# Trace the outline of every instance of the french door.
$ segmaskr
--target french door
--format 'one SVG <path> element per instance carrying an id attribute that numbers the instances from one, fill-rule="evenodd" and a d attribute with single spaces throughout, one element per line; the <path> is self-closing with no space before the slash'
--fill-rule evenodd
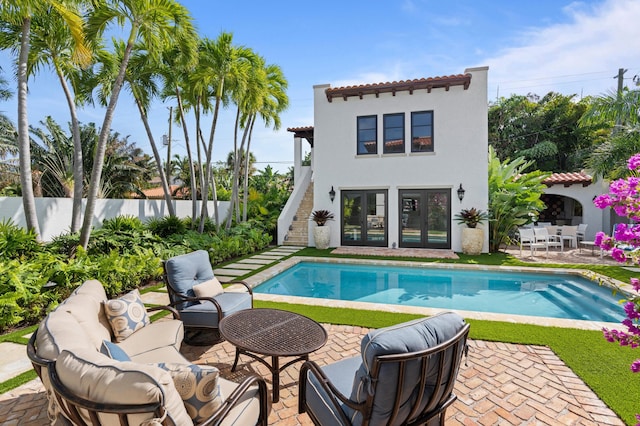
<path id="1" fill-rule="evenodd" d="M 341 190 L 341 245 L 387 246 L 388 242 L 387 229 L 387 190 Z"/>
<path id="2" fill-rule="evenodd" d="M 400 247 L 429 248 L 451 248 L 451 189 L 419 189 L 417 190 L 399 190 L 399 197 L 400 202 L 399 211 L 399 221 Z"/>

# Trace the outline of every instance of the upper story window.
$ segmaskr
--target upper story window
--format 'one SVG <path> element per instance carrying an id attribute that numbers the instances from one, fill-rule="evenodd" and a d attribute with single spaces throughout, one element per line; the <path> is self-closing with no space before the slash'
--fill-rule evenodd
<path id="1" fill-rule="evenodd" d="M 384 136 L 384 147 L 383 154 L 394 153 L 405 153 L 404 143 L 405 145 L 404 136 L 404 113 L 397 113 L 395 114 L 386 114 L 383 116 Z"/>
<path id="2" fill-rule="evenodd" d="M 411 133 L 412 131 L 411 140 L 411 152 L 434 152 L 433 135 L 433 111 L 411 112 Z"/>
<path id="3" fill-rule="evenodd" d="M 377 115 L 372 115 L 370 116 L 361 116 L 357 117 L 357 155 L 366 154 L 377 154 Z"/>

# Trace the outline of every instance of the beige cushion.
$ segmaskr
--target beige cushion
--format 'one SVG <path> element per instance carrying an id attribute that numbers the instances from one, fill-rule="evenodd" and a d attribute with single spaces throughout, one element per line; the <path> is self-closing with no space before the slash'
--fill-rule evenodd
<path id="1" fill-rule="evenodd" d="M 89 296 L 95 299 L 100 305 L 99 317 L 99 321 L 103 327 L 111 333 L 111 328 L 109 323 L 106 317 L 104 310 L 103 302 L 108 299 L 104 288 L 101 282 L 97 280 L 87 280 L 80 286 L 75 290 L 73 294 L 81 294 Z"/>
<path id="2" fill-rule="evenodd" d="M 174 386 L 171 376 L 165 371 L 155 366 L 129 362 L 121 362 L 113 360 L 94 350 L 81 349 L 74 352 L 62 351 L 56 363 L 56 370 L 63 384 L 78 396 L 93 401 L 109 404 L 140 404 L 158 402 L 164 397 L 164 403 L 168 416 L 175 425 L 185 425 L 192 424 L 191 420 L 186 411 L 181 398 Z M 152 418 L 152 414 L 130 415 L 130 424 L 139 424 L 144 420 Z M 102 413 L 101 418 L 104 424 L 119 424 L 116 416 Z"/>
<path id="3" fill-rule="evenodd" d="M 250 387 L 241 397 L 237 404 L 230 411 L 220 424 L 221 426 L 256 425 L 260 412 L 260 402 L 258 396 L 258 387 L 256 386 Z M 237 388 L 238 384 L 220 377 L 219 381 L 223 395 L 230 395 Z"/>
<path id="4" fill-rule="evenodd" d="M 108 300 L 104 302 L 105 313 L 111 327 L 116 342 L 122 342 L 136 331 L 151 323 L 138 289 L 135 289 L 117 299 Z"/>
<path id="5" fill-rule="evenodd" d="M 95 350 L 92 340 L 83 327 L 80 327 L 76 318 L 70 313 L 62 309 L 57 309 L 48 314 L 39 326 L 36 338 L 37 355 L 43 358 L 51 360 L 55 360 L 61 351 L 67 349 L 73 350 L 79 348 L 89 348 Z"/>
<path id="6" fill-rule="evenodd" d="M 56 309 L 66 311 L 73 316 L 77 322 L 77 326 L 79 325 L 86 333 L 89 337 L 89 341 L 98 350 L 104 340 L 111 340 L 111 329 L 104 326 L 100 321 L 100 315 L 104 316 L 102 304 L 93 297 L 86 294 L 74 294 Z"/>
<path id="7" fill-rule="evenodd" d="M 183 323 L 178 320 L 168 320 L 162 319 L 146 326 L 140 329 L 128 338 L 121 342 L 117 343 L 130 357 L 159 348 L 168 346 L 179 350 L 184 336 L 184 332 Z"/>
<path id="8" fill-rule="evenodd" d="M 198 297 L 214 297 L 224 292 L 224 290 L 221 284 L 217 278 L 214 277 L 211 279 L 195 285 L 192 288 L 197 298 Z"/>
<path id="9" fill-rule="evenodd" d="M 162 362 L 183 363 L 189 363 L 189 361 L 182 356 L 178 350 L 171 346 L 166 346 L 131 356 L 132 361 L 140 363 L 148 363 L 150 364 Z"/>

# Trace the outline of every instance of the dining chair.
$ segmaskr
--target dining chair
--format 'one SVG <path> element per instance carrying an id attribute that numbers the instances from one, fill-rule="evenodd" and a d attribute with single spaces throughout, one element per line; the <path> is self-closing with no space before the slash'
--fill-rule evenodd
<path id="1" fill-rule="evenodd" d="M 535 242 L 538 243 L 544 244 L 547 251 L 549 247 L 558 247 L 563 252 L 563 245 L 560 236 L 556 235 L 550 234 L 546 227 L 535 227 L 534 230 Z"/>
<path id="2" fill-rule="evenodd" d="M 523 246 L 527 246 L 531 251 L 531 256 L 533 256 L 535 249 L 540 248 L 546 248 L 548 254 L 548 247 L 543 243 L 536 242 L 536 236 L 535 238 L 534 228 L 519 228 L 518 231 L 519 236 L 520 256 L 522 256 L 522 252 Z"/>
<path id="3" fill-rule="evenodd" d="M 566 225 L 561 227 L 561 240 L 563 247 L 565 241 L 569 241 L 569 245 L 572 249 L 577 247 L 577 232 L 578 226 L 568 226 Z"/>
<path id="4" fill-rule="evenodd" d="M 581 241 L 585 240 L 585 236 L 587 227 L 589 225 L 585 224 L 582 223 L 578 225 L 576 234 L 578 242 Z"/>

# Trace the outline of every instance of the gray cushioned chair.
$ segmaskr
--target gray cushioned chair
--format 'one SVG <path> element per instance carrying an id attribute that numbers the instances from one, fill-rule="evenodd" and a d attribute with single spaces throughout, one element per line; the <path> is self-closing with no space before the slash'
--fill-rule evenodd
<path id="1" fill-rule="evenodd" d="M 463 353 L 466 353 L 469 325 L 457 314 L 449 312 L 424 319 L 420 319 L 369 332 L 363 339 L 361 345 L 361 355 L 321 367 L 312 361 L 304 362 L 300 372 L 299 412 L 307 412 L 315 425 L 444 425 L 445 411 L 456 399 L 453 389 Z"/>
<path id="2" fill-rule="evenodd" d="M 249 285 L 243 281 L 235 281 L 228 284 L 238 284 L 244 287 L 244 291 L 226 291 L 214 297 L 196 297 L 193 286 L 212 279 L 214 275 L 208 253 L 204 250 L 200 250 L 170 258 L 164 262 L 164 278 L 170 298 L 170 305 L 176 308 L 185 327 L 185 342 L 192 344 L 207 344 L 220 339 L 218 328 L 219 323 L 225 316 L 235 312 L 253 307 L 253 292 Z M 208 330 L 213 332 L 208 340 L 203 340 L 197 332 Z"/>

